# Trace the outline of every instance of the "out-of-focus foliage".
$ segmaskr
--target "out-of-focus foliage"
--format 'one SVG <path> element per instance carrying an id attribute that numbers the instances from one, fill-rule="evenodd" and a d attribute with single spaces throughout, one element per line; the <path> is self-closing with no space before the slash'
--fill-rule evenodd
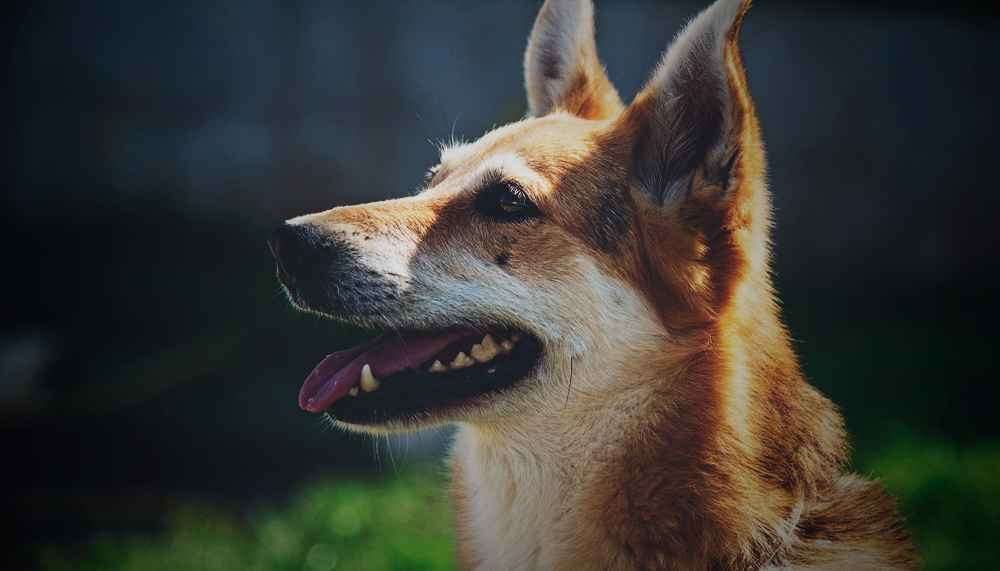
<path id="1" fill-rule="evenodd" d="M 410 469 L 392 477 L 367 481 L 351 479 L 329 481 L 309 486 L 282 507 L 259 510 L 244 519 L 208 506 L 187 506 L 173 513 L 164 532 L 155 536 L 104 536 L 76 549 L 48 548 L 42 555 L 43 568 L 53 571 L 118 569 L 123 571 L 224 570 L 282 570 L 327 571 L 332 569 L 377 570 L 453 569 L 453 530 L 441 472 L 425 469 Z M 891 445 L 861 463 L 863 472 L 880 478 L 898 498 L 929 570 L 986 569 L 1000 559 L 1000 545 L 990 536 L 1000 517 L 1000 443 L 989 443 L 966 448 L 896 434 Z"/>
<path id="2" fill-rule="evenodd" d="M 1000 546 L 995 535 L 1000 518 L 1000 442 L 981 443 L 965 448 L 948 445 L 940 442 L 925 442 L 912 437 L 902 437 L 882 453 L 865 462 L 866 472 L 878 476 L 899 499 L 910 529 L 921 551 L 927 570 L 993 569 L 1000 560 Z"/>
<path id="3" fill-rule="evenodd" d="M 82 571 L 94 570 L 153 571 L 202 570 L 208 571 L 291 570 L 297 571 L 450 569 L 453 565 L 451 515 L 441 481 L 432 470 L 411 470 L 396 477 L 329 481 L 308 486 L 280 508 L 261 509 L 243 518 L 207 505 L 190 505 L 177 510 L 169 517 L 165 531 L 155 536 L 100 536 L 84 547 L 45 549 L 42 554 L 42 567 L 49 570 Z"/>

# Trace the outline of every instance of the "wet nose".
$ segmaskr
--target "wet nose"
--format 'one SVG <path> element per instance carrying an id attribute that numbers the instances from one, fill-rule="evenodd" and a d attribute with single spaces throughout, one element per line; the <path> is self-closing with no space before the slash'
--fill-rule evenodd
<path id="1" fill-rule="evenodd" d="M 293 225 L 284 223 L 275 230 L 267 241 L 268 246 L 276 262 L 280 277 L 287 282 L 294 282 L 308 272 L 316 258 L 318 247 L 318 238 L 315 232 L 306 225 Z"/>

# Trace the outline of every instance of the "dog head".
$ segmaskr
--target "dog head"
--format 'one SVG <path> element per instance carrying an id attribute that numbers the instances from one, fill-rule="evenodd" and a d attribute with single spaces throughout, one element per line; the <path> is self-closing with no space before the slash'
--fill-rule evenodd
<path id="1" fill-rule="evenodd" d="M 695 18 L 672 43 L 645 88 L 625 107 L 597 59 L 590 1 L 548 0 L 539 13 L 524 56 L 529 117 L 491 131 L 473 143 L 445 148 L 420 194 L 395 200 L 337 208 L 288 220 L 270 239 L 281 282 L 296 307 L 380 331 L 369 343 L 328 356 L 311 374 L 300 392 L 300 405 L 307 411 L 326 412 L 348 427 L 372 430 L 403 429 L 450 420 L 486 423 L 559 407 L 571 395 L 600 395 L 626 388 L 615 386 L 646 359 L 678 364 L 684 352 L 698 346 L 725 299 L 738 293 L 738 283 L 766 273 L 767 198 L 763 186 L 763 154 L 735 39 L 749 2 L 721 0 Z"/>

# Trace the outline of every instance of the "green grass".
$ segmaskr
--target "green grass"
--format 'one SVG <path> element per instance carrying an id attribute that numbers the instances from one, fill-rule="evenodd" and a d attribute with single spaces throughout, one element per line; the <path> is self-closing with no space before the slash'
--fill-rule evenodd
<path id="1" fill-rule="evenodd" d="M 448 569 L 452 567 L 453 547 L 449 508 L 442 489 L 443 478 L 435 477 L 432 470 L 414 470 L 388 479 L 328 481 L 308 486 L 279 508 L 261 509 L 244 518 L 204 505 L 190 505 L 170 514 L 166 530 L 155 536 L 97 536 L 90 544 L 72 549 L 51 547 L 42 551 L 41 568 L 50 570 L 81 571 L 273 570 L 326 571 L 333 569 L 380 570 Z"/>
<path id="2" fill-rule="evenodd" d="M 920 549 L 926 568 L 930 570 L 995 569 L 1000 557 L 1000 442 L 981 443 L 968 447 L 959 447 L 941 442 L 922 441 L 911 436 L 897 437 L 893 445 L 863 464 L 867 473 L 877 476 L 899 499 L 909 527 Z"/>
<path id="3" fill-rule="evenodd" d="M 172 571 L 177 570 L 389 570 L 449 569 L 453 567 L 453 539 L 449 507 L 440 470 L 410 469 L 387 478 L 333 480 L 308 486 L 278 508 L 261 508 L 243 517 L 208 506 L 190 505 L 170 514 L 165 531 L 155 535 L 98 536 L 84 546 L 46 548 L 41 555 L 42 568 L 55 571 L 74 570 Z M 893 435 L 887 448 L 860 458 L 861 471 L 880 478 L 898 498 L 929 569 L 987 569 L 1000 559 L 1000 544 L 995 536 L 1000 516 L 1000 442 L 964 448 L 942 442 L 921 440 L 902 433 Z"/>

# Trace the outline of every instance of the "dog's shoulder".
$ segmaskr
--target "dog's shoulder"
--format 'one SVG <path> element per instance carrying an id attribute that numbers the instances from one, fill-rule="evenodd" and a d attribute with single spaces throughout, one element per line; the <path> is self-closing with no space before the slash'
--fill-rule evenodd
<path id="1" fill-rule="evenodd" d="M 795 531 L 795 535 L 779 565 L 771 569 L 857 569 L 862 570 L 919 569 L 918 558 L 909 535 L 898 513 L 896 503 L 879 482 L 866 479 L 854 474 L 844 474 L 832 482 L 830 486 L 805 505 Z"/>

